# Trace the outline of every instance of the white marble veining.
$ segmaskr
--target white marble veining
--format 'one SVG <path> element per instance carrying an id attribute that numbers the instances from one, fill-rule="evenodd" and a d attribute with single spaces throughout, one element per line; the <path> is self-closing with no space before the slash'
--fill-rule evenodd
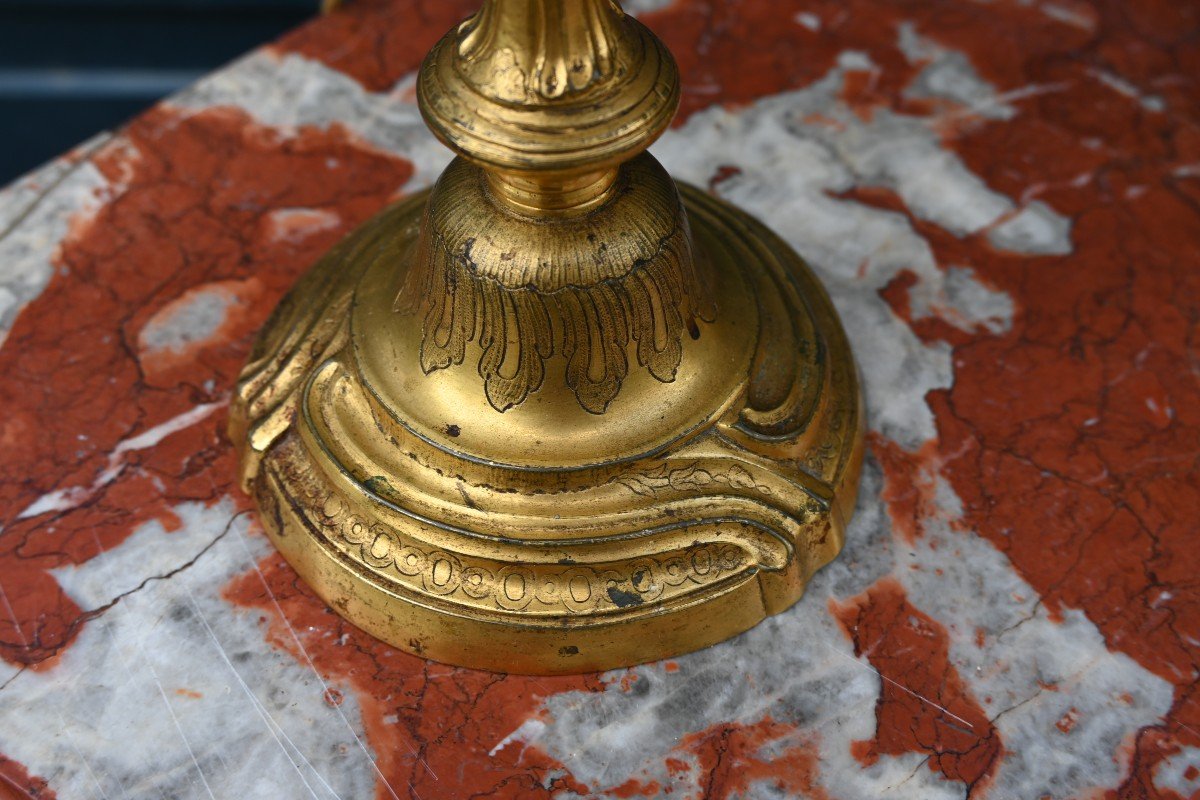
<path id="1" fill-rule="evenodd" d="M 16 316 L 27 303 L 41 293 L 55 270 L 55 255 L 71 224 L 78 224 L 102 205 L 110 183 L 86 157 L 106 142 L 108 135 L 102 135 L 80 146 L 75 153 L 60 158 L 27 175 L 0 191 L 0 346 L 2 346 Z"/>
<path id="2" fill-rule="evenodd" d="M 423 122 L 415 102 L 415 72 L 400 80 L 388 93 L 366 92 L 357 81 L 316 61 L 296 54 L 277 55 L 269 51 L 257 51 L 173 97 L 170 104 L 187 109 L 201 109 L 217 106 L 233 106 L 249 112 L 258 122 L 285 130 L 303 125 L 324 128 L 334 124 L 344 126 L 373 146 L 410 160 L 415 172 L 406 186 L 397 188 L 409 193 L 431 186 L 453 155 L 431 135 Z"/>
<path id="3" fill-rule="evenodd" d="M 1170 756 L 1159 765 L 1155 772 L 1155 785 L 1161 788 L 1173 791 L 1184 797 L 1193 797 L 1200 789 L 1200 748 L 1190 747 L 1182 747 L 1179 752 Z"/>
<path id="4" fill-rule="evenodd" d="M 59 798 L 321 798 L 371 797 L 376 776 L 363 736 L 354 693 L 346 691 L 340 707 L 324 702 L 326 686 L 310 665 L 266 644 L 257 613 L 235 610 L 219 594 L 232 579 L 253 569 L 270 548 L 264 536 L 248 534 L 249 520 L 226 501 L 211 507 L 190 503 L 175 508 L 183 527 L 167 533 L 157 521 L 142 526 L 126 542 L 78 567 L 57 570 L 55 576 L 71 598 L 84 609 L 107 609 L 89 624 L 51 670 L 19 672 L 0 692 L 0 751 L 28 765 L 50 781 Z M 47 736 L 47 724 L 57 728 L 57 735 Z"/>

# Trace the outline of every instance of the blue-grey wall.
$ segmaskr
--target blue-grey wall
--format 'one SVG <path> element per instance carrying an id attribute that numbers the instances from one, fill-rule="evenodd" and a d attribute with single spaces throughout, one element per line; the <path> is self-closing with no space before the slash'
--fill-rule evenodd
<path id="1" fill-rule="evenodd" d="M 315 14 L 320 0 L 0 0 L 0 186 L 96 133 L 119 124 L 158 99 L 259 44 L 269 40 Z"/>

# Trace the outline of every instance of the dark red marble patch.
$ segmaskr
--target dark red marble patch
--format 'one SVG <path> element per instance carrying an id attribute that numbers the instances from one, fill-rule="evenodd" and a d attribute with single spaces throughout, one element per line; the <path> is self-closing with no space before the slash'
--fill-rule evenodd
<path id="1" fill-rule="evenodd" d="M 31 775 L 23 765 L 0 754 L 0 800 L 55 800 L 56 795 L 44 779 Z"/>
<path id="2" fill-rule="evenodd" d="M 884 469 L 884 484 L 881 494 L 893 526 L 893 531 L 911 545 L 923 532 L 926 521 L 938 513 L 936 501 L 936 476 L 941 463 L 936 441 L 927 442 L 918 452 L 910 452 L 879 434 L 872 432 L 867 435 L 871 452 Z"/>
<path id="3" fill-rule="evenodd" d="M 780 796 L 827 800 L 832 796 L 818 782 L 819 740 L 812 734 L 798 736 L 795 726 L 778 722 L 768 717 L 756 723 L 746 724 L 733 722 L 717 724 L 707 729 L 686 735 L 675 750 L 677 754 L 690 753 L 695 759 L 699 790 L 697 800 L 731 800 L 745 796 L 755 784 L 766 784 Z M 677 775 L 690 769 L 687 761 L 675 759 Z"/>
<path id="4" fill-rule="evenodd" d="M 454 26 L 474 12 L 481 5 L 477 0 L 356 0 L 333 12 L 301 27 L 279 39 L 274 46 L 278 52 L 293 52 L 319 61 L 354 78 L 367 90 L 377 92 L 390 90 L 399 79 L 416 70 L 432 45 Z"/>
<path id="5" fill-rule="evenodd" d="M 896 17 L 892 10 L 875 10 L 865 15 L 857 5 L 823 0 L 812 2 L 774 2 L 766 0 L 732 3 L 705 0 L 698 2 L 679 2 L 640 17 L 668 44 L 680 65 L 685 82 L 678 125 L 694 113 L 714 104 L 743 105 L 764 96 L 810 84 L 828 72 L 848 42 L 869 43 L 880 69 L 874 82 L 864 75 L 860 88 L 876 97 L 897 95 L 907 74 L 903 57 L 895 45 L 895 30 L 887 23 Z M 796 21 L 800 12 L 812 14 L 822 20 L 821 30 L 813 31 Z"/>
<path id="6" fill-rule="evenodd" d="M 77 225 L 62 247 L 58 269 L 44 292 L 21 312 L 0 354 L 0 438 L 6 453 L 0 464 L 0 581 L 8 607 L 0 617 L 0 656 L 15 664 L 38 664 L 54 656 L 99 609 L 80 609 L 62 592 L 48 570 L 85 561 L 120 543 L 140 524 L 157 518 L 169 529 L 178 523 L 170 508 L 185 501 L 209 502 L 236 493 L 234 457 L 223 432 L 223 410 L 168 436 L 158 445 L 109 460 L 117 445 L 204 403 L 224 403 L 258 326 L 301 271 L 351 227 L 372 214 L 412 175 L 407 162 L 370 150 L 341 128 L 302 130 L 291 136 L 257 125 L 243 112 L 226 109 L 182 113 L 161 107 L 132 123 L 120 141 L 98 154 L 95 165 L 120 186 L 92 219 Z M 237 300 L 220 329 L 173 360 L 169 351 L 147 354 L 139 348 L 139 335 L 154 315 L 192 293 L 215 288 Z M 336 216 L 337 224 L 300 239 L 267 236 L 271 212 L 294 208 L 321 208 Z M 19 520 L 20 513 L 43 494 L 80 486 L 77 507 Z"/>
<path id="7" fill-rule="evenodd" d="M 843 603 L 831 603 L 831 610 L 853 643 L 856 655 L 866 657 L 881 677 L 880 694 L 876 707 L 877 729 L 874 739 L 853 743 L 854 756 L 868 766 L 884 755 L 894 756 L 912 752 L 928 754 L 928 767 L 950 780 L 966 783 L 968 796 L 982 796 L 988 779 L 999 765 L 1003 750 L 999 735 L 949 659 L 947 632 L 941 624 L 911 604 L 902 586 L 892 577 L 881 578 L 864 593 Z"/>

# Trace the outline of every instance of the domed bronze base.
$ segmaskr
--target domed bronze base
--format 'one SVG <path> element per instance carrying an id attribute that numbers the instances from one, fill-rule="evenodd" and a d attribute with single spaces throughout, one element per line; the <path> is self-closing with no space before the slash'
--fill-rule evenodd
<path id="1" fill-rule="evenodd" d="M 398 647 L 438 661 L 504 672 L 550 674 L 602 670 L 671 656 L 719 642 L 796 603 L 813 572 L 837 556 L 853 505 L 862 452 L 862 414 L 853 358 L 824 288 L 795 253 L 755 219 L 691 187 L 681 189 L 701 300 L 679 318 L 686 331 L 675 345 L 659 302 L 681 307 L 668 279 L 634 269 L 600 278 L 589 288 L 535 286 L 539 304 L 531 307 L 519 281 L 503 287 L 461 259 L 440 272 L 415 274 L 437 260 L 421 250 L 453 234 L 425 193 L 392 206 L 337 247 L 302 280 L 269 322 L 239 385 L 231 430 L 243 453 L 243 477 L 275 545 L 322 598 L 357 626 Z M 626 321 L 629 333 L 604 343 L 585 321 L 593 311 Z M 470 195 L 471 166 L 459 165 L 442 178 L 459 201 Z M 442 300 L 443 282 L 469 309 Z M 605 369 L 615 370 L 618 390 L 607 390 Z M 487 243 L 471 239 L 467 254 Z"/>

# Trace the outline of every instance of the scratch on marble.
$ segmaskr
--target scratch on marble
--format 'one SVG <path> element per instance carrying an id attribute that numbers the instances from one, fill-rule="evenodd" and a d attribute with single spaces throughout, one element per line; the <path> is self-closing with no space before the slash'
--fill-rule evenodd
<path id="1" fill-rule="evenodd" d="M 217 800 L 200 766 L 188 739 L 167 697 L 164 689 L 152 664 L 145 654 L 142 639 L 137 639 L 138 652 L 150 673 L 175 727 L 190 757 L 210 800 Z"/>
<path id="2" fill-rule="evenodd" d="M 292 753 L 284 743 L 285 739 L 295 754 L 313 773 L 333 796 L 341 800 L 340 796 L 329 784 L 311 762 L 300 750 L 282 728 L 265 709 L 235 667 L 216 636 L 190 588 L 185 583 L 184 587 L 189 604 L 204 628 L 208 636 L 215 646 L 222 660 L 233 674 L 239 685 L 260 717 L 268 731 L 296 769 L 298 777 L 314 798 L 318 796 L 304 775 L 300 767 L 292 758 Z"/>
<path id="3" fill-rule="evenodd" d="M 167 580 L 193 566 L 227 534 L 238 518 L 244 516 L 245 512 L 240 512 L 232 516 L 219 535 L 211 541 L 194 557 L 184 564 L 167 573 L 148 577 L 132 590 L 122 593 L 92 613 L 97 616 L 127 597 L 131 598 L 152 581 L 157 580 Z M 180 730 L 181 737 L 211 797 L 212 791 L 199 766 L 188 741 L 163 692 L 162 684 L 146 657 L 142 639 L 135 639 L 139 654 L 150 670 L 160 694 L 163 696 L 176 728 Z M 115 648 L 120 644 L 116 633 L 111 626 L 106 626 L 102 629 L 106 632 Z M 111 776 L 120 787 L 124 797 L 128 798 L 129 794 L 119 774 L 113 772 Z M 65 688 L 73 690 L 85 674 L 81 672 L 77 674 L 70 680 Z M 132 683 L 135 678 L 129 662 L 122 657 L 128 673 L 127 683 Z M 155 631 L 166 615 L 159 616 L 147 632 L 147 636 Z M 218 751 L 216 755 L 224 768 L 228 766 L 222 754 Z M 78 752 L 78 747 L 72 739 L 71 746 Z M 162 790 L 158 789 L 159 795 L 163 796 Z M 93 774 L 89 766 L 88 771 Z"/>
<path id="4" fill-rule="evenodd" d="M 109 800 L 109 795 L 97 777 L 89 761 L 78 747 L 67 723 L 61 713 L 57 714 L 60 725 L 60 729 L 64 734 L 69 746 L 80 760 L 92 781 L 96 786 L 104 800 Z M 122 794 L 128 798 L 127 794 L 122 784 Z"/>
<path id="5" fill-rule="evenodd" d="M 974 728 L 971 723 L 940 705 L 894 680 L 885 676 L 881 672 L 870 665 L 848 655 L 826 642 L 821 642 L 824 646 L 839 656 L 862 668 L 874 673 L 882 680 L 898 688 L 922 702 L 938 709 L 946 715 L 966 726 L 968 731 L 974 732 Z"/>
<path id="6" fill-rule="evenodd" d="M 1 583 L 0 586 L 0 601 L 2 601 L 15 630 L 22 642 L 23 646 L 28 647 L 29 642 L 23 631 L 20 623 L 10 602 L 7 594 Z M 7 686 L 7 682 L 3 685 Z"/>
<path id="7" fill-rule="evenodd" d="M 270 598 L 280 618 L 286 626 L 293 641 L 320 684 L 323 692 L 328 692 L 329 686 L 315 665 L 268 583 L 246 543 L 244 534 L 237 540 L 245 554 L 248 562 L 256 573 L 264 589 Z M 394 789 L 378 766 L 377 762 L 353 727 L 340 706 L 334 708 L 340 717 L 394 800 L 400 800 Z M 436 782 L 439 778 L 422 756 L 406 741 L 410 752 L 425 768 Z M 416 795 L 415 787 L 410 783 L 409 788 Z"/>

